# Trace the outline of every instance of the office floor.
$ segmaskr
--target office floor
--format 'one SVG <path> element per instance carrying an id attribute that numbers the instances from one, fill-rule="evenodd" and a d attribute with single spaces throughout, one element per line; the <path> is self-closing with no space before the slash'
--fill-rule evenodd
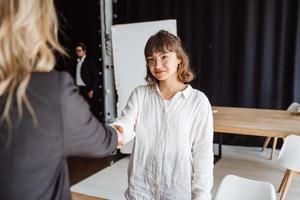
<path id="1" fill-rule="evenodd" d="M 232 174 L 252 179 L 271 182 L 277 190 L 284 173 L 284 169 L 278 165 L 276 158 L 279 151 L 276 151 L 275 157 L 272 161 L 268 159 L 270 155 L 271 149 L 269 148 L 264 152 L 260 152 L 260 148 L 249 147 L 231 146 L 223 145 L 223 158 L 215 165 L 214 172 L 214 186 L 211 193 L 214 195 L 223 177 L 228 174 Z M 124 191 L 124 187 L 126 189 L 127 180 L 126 175 L 126 171 L 128 159 L 124 158 L 119 162 L 114 164 L 113 167 L 109 167 L 97 173 L 79 184 L 75 184 L 75 191 L 106 198 L 109 199 L 122 199 Z M 298 175 L 293 181 L 287 195 L 287 200 L 295 200 L 299 199 L 300 193 L 300 178 Z M 86 163 L 78 168 L 79 174 L 89 173 L 96 169 L 104 166 L 99 160 L 93 163 L 97 167 L 87 166 L 92 163 Z M 91 168 L 85 171 L 84 167 Z M 111 185 L 115 185 L 112 188 Z M 105 158 L 106 160 L 110 158 Z M 118 198 L 111 198 L 116 197 Z"/>
<path id="2" fill-rule="evenodd" d="M 74 157 L 68 158 L 69 176 L 70 180 L 70 184 L 73 185 L 86 178 L 92 175 L 110 165 L 110 163 L 114 158 L 116 156 L 108 156 L 108 157 L 97 159 L 92 158 L 88 158 Z"/>
<path id="3" fill-rule="evenodd" d="M 128 156 L 124 154 L 120 154 L 119 152 L 114 155 L 101 158 L 89 158 L 75 157 L 71 157 L 67 159 L 68 164 L 69 174 L 70 184 L 71 186 L 92 175 L 111 165 L 114 162 L 116 162 L 121 159 Z"/>

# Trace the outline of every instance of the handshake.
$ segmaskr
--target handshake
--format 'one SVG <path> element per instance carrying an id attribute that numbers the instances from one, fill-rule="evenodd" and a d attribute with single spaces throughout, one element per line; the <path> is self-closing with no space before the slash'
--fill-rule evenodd
<path id="1" fill-rule="evenodd" d="M 120 149 L 124 146 L 125 142 L 124 130 L 123 127 L 122 127 L 118 125 L 112 125 L 112 126 L 117 132 L 118 139 L 118 143 L 117 148 Z"/>

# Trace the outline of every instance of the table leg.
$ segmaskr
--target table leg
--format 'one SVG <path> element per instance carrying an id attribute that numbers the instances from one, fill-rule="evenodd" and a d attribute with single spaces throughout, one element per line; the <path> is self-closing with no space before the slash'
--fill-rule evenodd
<path id="1" fill-rule="evenodd" d="M 216 155 L 214 155 L 214 164 L 216 164 L 222 157 L 222 135 L 224 134 L 220 133 L 217 133 L 219 137 L 217 138 L 219 138 L 218 145 L 218 154 Z"/>

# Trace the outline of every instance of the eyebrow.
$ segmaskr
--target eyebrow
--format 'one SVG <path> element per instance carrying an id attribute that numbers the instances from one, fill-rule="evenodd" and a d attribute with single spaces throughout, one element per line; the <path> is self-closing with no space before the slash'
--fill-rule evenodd
<path id="1" fill-rule="evenodd" d="M 159 56 L 162 55 L 166 54 L 171 53 L 170 51 L 168 52 L 158 52 Z M 148 56 L 148 57 L 145 58 L 147 59 L 155 58 L 152 56 Z"/>

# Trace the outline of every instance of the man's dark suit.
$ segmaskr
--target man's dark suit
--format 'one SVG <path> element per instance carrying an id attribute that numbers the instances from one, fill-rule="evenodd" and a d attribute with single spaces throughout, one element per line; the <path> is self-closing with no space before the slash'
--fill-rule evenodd
<path id="1" fill-rule="evenodd" d="M 92 60 L 91 60 L 86 56 L 81 66 L 81 77 L 86 86 L 87 87 L 80 87 L 80 92 L 89 103 L 92 107 L 94 100 L 93 102 L 93 98 L 91 99 L 89 98 L 87 93 L 92 90 L 94 91 L 94 95 L 96 91 L 97 93 L 97 88 L 99 85 L 99 79 L 98 72 L 96 66 Z M 77 60 L 76 60 L 71 68 L 71 74 L 76 84 L 76 72 Z"/>
<path id="2" fill-rule="evenodd" d="M 37 119 L 37 124 L 34 124 L 31 115 L 24 106 L 21 120 L 18 120 L 18 110 L 14 104 L 11 113 L 12 128 L 8 128 L 4 122 L 0 122 L 0 200 L 70 200 L 69 182 L 66 159 L 69 156 L 99 157 L 110 154 L 114 151 L 117 145 L 117 135 L 114 129 L 100 123 L 91 113 L 88 105 L 84 99 L 78 94 L 78 90 L 69 74 L 67 73 L 50 72 L 48 73 L 33 73 L 27 89 L 27 94 L 29 101 L 33 108 Z M 4 106 L 4 98 L 0 96 L 0 107 Z"/>

